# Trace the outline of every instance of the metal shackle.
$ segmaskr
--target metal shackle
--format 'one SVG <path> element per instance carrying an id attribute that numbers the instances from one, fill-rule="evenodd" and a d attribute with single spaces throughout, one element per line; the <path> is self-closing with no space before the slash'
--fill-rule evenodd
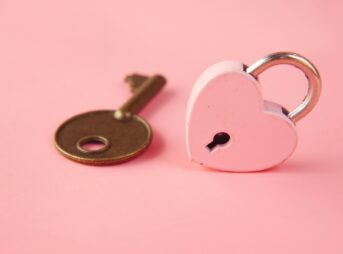
<path id="1" fill-rule="evenodd" d="M 278 65 L 284 64 L 291 65 L 301 70 L 305 75 L 308 80 L 308 91 L 302 103 L 295 109 L 288 114 L 288 116 L 293 122 L 297 122 L 310 113 L 317 103 L 319 99 L 321 91 L 321 79 L 318 71 L 314 65 L 310 61 L 304 57 L 298 54 L 290 52 L 278 52 L 269 55 L 259 60 L 253 64 L 248 67 L 245 71 L 256 78 L 263 72 L 267 69 L 273 66 Z"/>

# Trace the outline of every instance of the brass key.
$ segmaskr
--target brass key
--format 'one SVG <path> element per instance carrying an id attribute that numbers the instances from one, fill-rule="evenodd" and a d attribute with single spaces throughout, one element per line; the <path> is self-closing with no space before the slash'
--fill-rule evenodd
<path id="1" fill-rule="evenodd" d="M 95 165 L 104 165 L 115 164 L 123 162 L 133 158 L 142 153 L 149 145 L 152 139 L 152 130 L 149 124 L 142 118 L 136 115 L 161 89 L 165 85 L 166 81 L 164 77 L 159 75 L 148 77 L 137 75 L 128 76 L 126 81 L 129 82 L 134 92 L 132 96 L 116 111 L 110 110 L 103 110 L 84 113 L 73 117 L 62 124 L 57 130 L 55 134 L 55 144 L 58 150 L 66 157 L 70 159 L 81 163 Z"/>

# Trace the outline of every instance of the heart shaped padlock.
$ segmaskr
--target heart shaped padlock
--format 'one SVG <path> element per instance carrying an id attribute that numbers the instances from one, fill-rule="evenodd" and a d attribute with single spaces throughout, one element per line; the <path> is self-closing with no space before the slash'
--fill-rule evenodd
<path id="1" fill-rule="evenodd" d="M 226 61 L 218 63 L 208 68 L 197 81 L 192 91 L 189 101 L 187 111 L 186 138 L 188 154 L 191 160 L 210 168 L 227 171 L 247 172 L 252 171 L 258 171 L 270 168 L 285 161 L 295 150 L 297 143 L 297 136 L 295 124 L 312 110 L 319 98 L 321 90 L 321 82 L 319 73 L 311 62 L 298 54 L 287 52 L 280 52 L 269 55 L 248 67 L 241 63 L 233 61 Z M 308 93 L 300 106 L 290 113 L 281 106 L 273 102 L 263 100 L 260 89 L 260 85 L 257 76 L 270 67 L 279 64 L 290 64 L 302 70 L 309 81 Z"/>

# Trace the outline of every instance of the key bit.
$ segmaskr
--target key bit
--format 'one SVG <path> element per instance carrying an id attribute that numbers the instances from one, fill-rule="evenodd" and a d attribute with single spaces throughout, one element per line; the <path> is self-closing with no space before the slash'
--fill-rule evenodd
<path id="1" fill-rule="evenodd" d="M 149 77 L 144 75 L 138 74 L 133 74 L 125 77 L 125 83 L 126 81 L 129 85 L 131 90 L 131 92 L 135 92 Z"/>

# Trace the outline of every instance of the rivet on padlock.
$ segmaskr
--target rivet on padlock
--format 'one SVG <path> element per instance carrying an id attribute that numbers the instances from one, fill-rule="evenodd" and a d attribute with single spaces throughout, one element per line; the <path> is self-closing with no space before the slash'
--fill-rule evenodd
<path id="1" fill-rule="evenodd" d="M 297 144 L 297 134 L 294 124 L 308 114 L 314 107 L 318 101 L 321 91 L 321 81 L 319 73 L 311 62 L 299 54 L 288 52 L 278 52 L 265 57 L 248 67 L 241 63 L 234 61 L 226 61 L 218 63 L 208 68 L 198 79 L 192 91 L 188 104 L 187 112 L 186 135 L 187 148 L 190 159 L 202 165 L 219 170 L 243 172 L 256 171 L 267 169 L 285 161 L 293 152 Z M 296 67 L 303 71 L 309 82 L 308 92 L 302 103 L 294 110 L 289 113 L 285 108 L 274 102 L 263 100 L 260 89 L 260 84 L 256 77 L 270 67 L 280 64 L 288 64 Z"/>

